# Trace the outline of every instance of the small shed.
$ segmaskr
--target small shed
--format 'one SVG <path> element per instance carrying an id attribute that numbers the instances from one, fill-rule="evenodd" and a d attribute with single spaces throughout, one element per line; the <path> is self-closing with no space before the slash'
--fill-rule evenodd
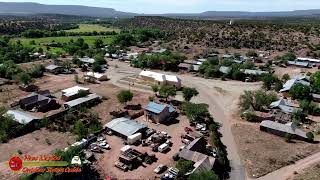
<path id="1" fill-rule="evenodd" d="M 81 91 L 86 91 L 88 94 L 90 91 L 90 89 L 88 88 L 77 86 L 76 86 L 63 90 L 62 91 L 62 96 L 61 98 L 65 101 L 70 101 L 77 98 L 77 96 L 80 90 Z"/>
<path id="2" fill-rule="evenodd" d="M 21 124 L 28 124 L 33 121 L 41 119 L 30 114 L 17 110 L 9 110 L 3 115 L 6 116 L 10 116 L 17 122 Z"/>
<path id="3" fill-rule="evenodd" d="M 58 74 L 62 72 L 63 72 L 63 67 L 61 66 L 59 66 L 52 64 L 50 65 L 49 65 L 45 67 L 46 71 L 54 74 Z"/>
<path id="4" fill-rule="evenodd" d="M 150 102 L 144 109 L 145 109 L 145 116 L 146 120 L 152 120 L 152 121 L 157 123 L 161 123 L 167 120 L 175 111 L 175 110 L 171 105 L 163 104 L 159 104 L 154 102 Z"/>
<path id="5" fill-rule="evenodd" d="M 107 74 L 105 74 L 94 72 L 89 72 L 85 75 L 88 77 L 94 78 L 95 79 L 99 81 L 104 81 L 108 80 L 108 78 Z"/>

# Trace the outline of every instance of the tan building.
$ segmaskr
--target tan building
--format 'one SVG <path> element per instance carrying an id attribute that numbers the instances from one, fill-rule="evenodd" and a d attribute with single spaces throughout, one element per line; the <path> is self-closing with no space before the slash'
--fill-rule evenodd
<path id="1" fill-rule="evenodd" d="M 155 82 L 159 85 L 171 85 L 179 89 L 180 87 L 181 89 L 181 80 L 178 76 L 172 75 L 167 75 L 155 72 L 149 71 L 142 71 L 139 75 L 141 78 L 147 81 Z"/>

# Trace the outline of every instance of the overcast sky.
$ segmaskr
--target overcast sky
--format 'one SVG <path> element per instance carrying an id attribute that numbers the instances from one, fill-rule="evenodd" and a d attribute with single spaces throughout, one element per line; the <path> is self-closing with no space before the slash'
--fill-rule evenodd
<path id="1" fill-rule="evenodd" d="M 89 6 L 104 7 L 109 7 L 121 11 L 143 13 L 196 13 L 206 11 L 224 11 L 228 10 L 237 11 L 278 11 L 293 10 L 316 9 L 320 9 L 320 0 L 3 0 L 5 1 L 0 0 L 0 2 L 36 2 L 44 4 L 83 5 Z"/>

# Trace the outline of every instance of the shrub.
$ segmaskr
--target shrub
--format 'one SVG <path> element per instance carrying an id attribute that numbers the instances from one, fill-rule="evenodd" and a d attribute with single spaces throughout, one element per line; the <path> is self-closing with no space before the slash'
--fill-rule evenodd
<path id="1" fill-rule="evenodd" d="M 309 132 L 306 134 L 308 141 L 312 142 L 314 139 L 314 134 L 311 132 Z"/>

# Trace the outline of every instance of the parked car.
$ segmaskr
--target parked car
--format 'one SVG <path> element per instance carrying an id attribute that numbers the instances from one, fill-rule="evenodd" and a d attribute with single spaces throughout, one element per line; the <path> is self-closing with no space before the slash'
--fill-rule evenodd
<path id="1" fill-rule="evenodd" d="M 179 170 L 176 168 L 170 167 L 167 173 L 166 173 L 160 178 L 163 179 L 174 179 L 178 176 Z"/>
<path id="2" fill-rule="evenodd" d="M 169 145 L 171 147 L 173 144 L 171 140 L 167 140 L 165 143 Z"/>
<path id="3" fill-rule="evenodd" d="M 173 155 L 172 158 L 174 161 L 178 161 L 180 159 L 179 154 L 180 153 L 177 153 Z"/>
<path id="4" fill-rule="evenodd" d="M 98 137 L 97 140 L 98 141 L 100 142 L 101 141 L 107 140 L 104 138 L 106 137 L 100 136 L 102 137 Z"/>
<path id="5" fill-rule="evenodd" d="M 125 164 L 121 162 L 117 161 L 115 164 L 116 167 L 126 172 L 127 170 L 128 172 L 129 167 Z"/>
<path id="6" fill-rule="evenodd" d="M 187 145 L 190 144 L 191 141 L 187 139 L 182 139 L 182 143 L 187 144 Z"/>
<path id="7" fill-rule="evenodd" d="M 185 127 L 184 130 L 186 133 L 194 132 L 193 131 L 191 128 L 187 127 Z"/>
<path id="8" fill-rule="evenodd" d="M 147 129 L 145 134 L 146 138 L 149 137 L 156 132 L 154 129 Z"/>
<path id="9" fill-rule="evenodd" d="M 161 144 L 158 148 L 159 153 L 160 152 L 164 152 L 170 148 L 170 146 L 168 144 L 164 143 L 165 144 Z"/>
<path id="10" fill-rule="evenodd" d="M 154 168 L 154 172 L 157 174 L 159 174 L 165 170 L 166 166 L 162 164 L 161 164 L 157 166 L 155 170 Z"/>

